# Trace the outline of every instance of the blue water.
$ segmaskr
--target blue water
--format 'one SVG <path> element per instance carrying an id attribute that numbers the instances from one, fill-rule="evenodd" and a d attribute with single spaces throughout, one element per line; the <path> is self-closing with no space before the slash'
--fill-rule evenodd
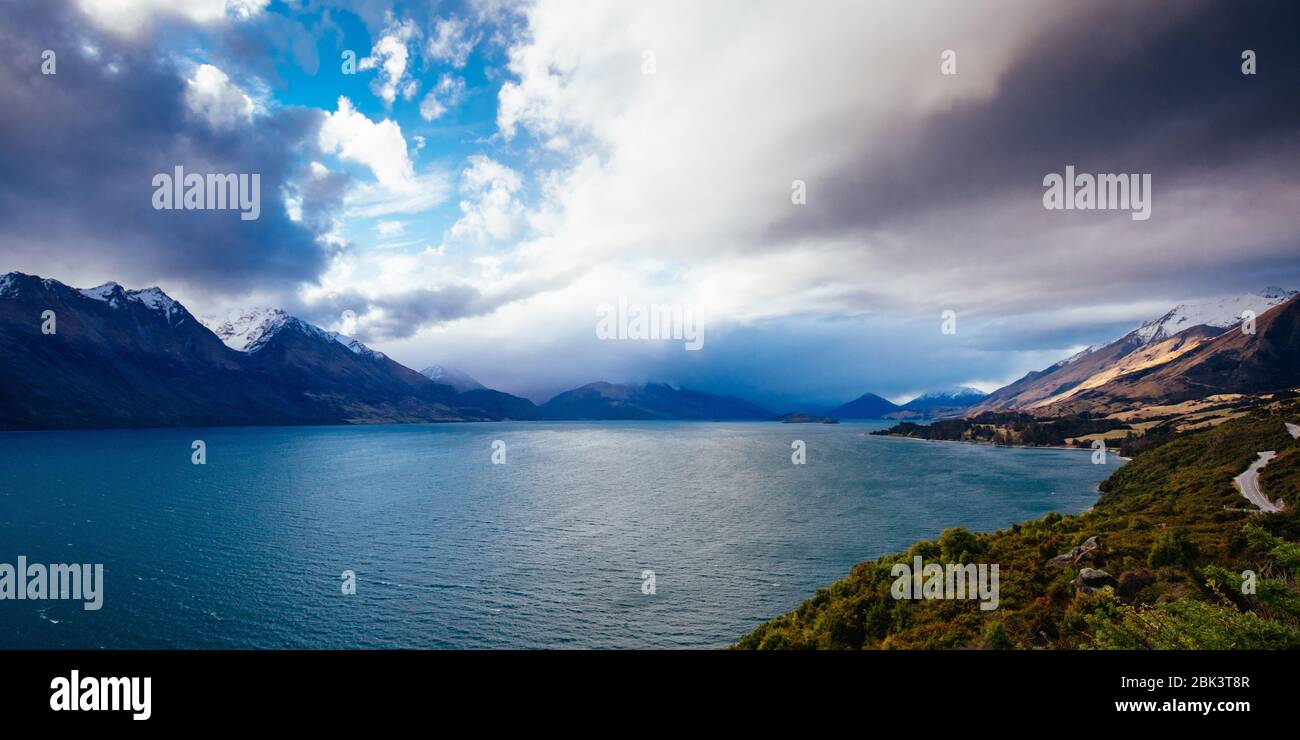
<path id="1" fill-rule="evenodd" d="M 84 612 L 79 602 L 0 600 L 0 648 L 697 648 L 723 646 L 847 574 L 853 563 L 902 549 L 951 525 L 989 531 L 1051 511 L 1080 512 L 1096 501 L 1096 486 L 1117 464 L 1092 465 L 1087 451 L 1010 449 L 865 436 L 882 423 L 787 425 L 775 423 L 607 422 L 14 433 L 0 434 L 0 562 L 104 563 L 104 607 Z M 807 442 L 807 465 L 790 464 L 793 439 Z M 206 441 L 207 465 L 191 465 L 191 441 Z M 341 593 L 342 571 L 357 573 L 356 595 Z M 492 442 L 506 443 L 506 464 L 492 465 Z M 655 594 L 642 594 L 642 571 L 655 571 Z"/>

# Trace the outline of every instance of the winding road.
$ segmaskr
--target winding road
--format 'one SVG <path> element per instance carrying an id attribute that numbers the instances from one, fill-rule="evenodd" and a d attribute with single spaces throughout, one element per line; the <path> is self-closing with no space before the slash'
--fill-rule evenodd
<path id="1" fill-rule="evenodd" d="M 1259 470 L 1263 467 L 1276 455 L 1275 451 L 1258 452 L 1259 458 L 1247 468 L 1247 470 L 1233 479 L 1245 497 L 1262 511 L 1266 513 L 1277 513 L 1281 511 L 1280 507 L 1272 503 L 1259 489 Z"/>

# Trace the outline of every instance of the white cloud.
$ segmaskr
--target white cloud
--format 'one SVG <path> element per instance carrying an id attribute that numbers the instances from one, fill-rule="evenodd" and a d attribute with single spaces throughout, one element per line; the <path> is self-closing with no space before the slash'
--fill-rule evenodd
<path id="1" fill-rule="evenodd" d="M 464 21 L 455 16 L 436 21 L 435 30 L 426 47 L 426 53 L 432 60 L 450 63 L 456 69 L 464 67 L 470 54 L 480 38 L 478 34 L 471 34 Z"/>
<path id="2" fill-rule="evenodd" d="M 455 238 L 467 238 L 479 243 L 507 240 L 516 234 L 523 216 L 523 207 L 514 197 L 522 186 L 522 179 L 516 171 L 483 155 L 474 155 L 469 158 L 470 165 L 462 173 L 461 190 L 472 197 L 459 203 L 463 216 L 452 226 L 451 235 Z"/>
<path id="3" fill-rule="evenodd" d="M 233 128 L 238 125 L 251 122 L 255 107 L 253 100 L 220 69 L 209 64 L 201 64 L 196 68 L 193 76 L 186 82 L 185 101 L 191 113 L 205 120 L 214 128 L 223 129 Z"/>
<path id="4" fill-rule="evenodd" d="M 322 152 L 337 155 L 340 159 L 367 167 L 376 181 L 361 184 L 350 193 L 345 201 L 354 215 L 373 216 L 419 212 L 445 201 L 450 193 L 450 184 L 446 174 L 433 168 L 418 176 L 409 157 L 406 142 L 399 125 L 390 119 L 375 122 L 356 110 L 348 98 L 339 97 L 337 111 L 326 114 L 320 130 L 318 144 Z"/>
<path id="5" fill-rule="evenodd" d="M 407 78 L 407 71 L 409 56 L 408 43 L 420 35 L 419 29 L 412 20 L 400 22 L 391 19 L 374 45 L 370 55 L 360 60 L 358 67 L 363 70 L 378 69 L 378 75 L 371 85 L 372 92 L 390 105 L 394 102 L 400 90 L 405 99 L 410 99 L 418 89 L 418 82 Z"/>
<path id="6" fill-rule="evenodd" d="M 413 166 L 407 155 L 406 144 L 399 125 L 390 119 L 374 122 L 355 109 L 347 97 L 339 97 L 337 111 L 327 114 L 319 134 L 319 147 L 326 153 L 337 153 L 341 159 L 365 165 L 384 186 L 395 187 L 414 178 Z"/>
<path id="7" fill-rule="evenodd" d="M 184 18 L 196 22 L 207 23 L 224 19 L 245 20 L 262 13 L 271 0 L 79 0 L 80 8 L 100 27 L 118 33 L 133 33 L 151 21 L 155 16 L 168 15 Z"/>
<path id="8" fill-rule="evenodd" d="M 405 233 L 406 223 L 401 221 L 379 221 L 376 226 L 376 232 L 380 238 L 387 238 L 395 236 L 399 236 Z"/>
<path id="9" fill-rule="evenodd" d="M 444 73 L 435 87 L 428 92 L 419 109 L 420 115 L 427 121 L 432 121 L 438 118 L 451 108 L 458 104 L 465 94 L 466 86 L 464 79 Z"/>

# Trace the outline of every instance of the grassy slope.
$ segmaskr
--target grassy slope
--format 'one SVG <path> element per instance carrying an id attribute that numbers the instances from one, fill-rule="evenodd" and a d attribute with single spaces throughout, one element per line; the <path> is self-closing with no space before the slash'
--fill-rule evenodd
<path id="1" fill-rule="evenodd" d="M 735 645 L 747 649 L 967 648 L 1206 647 L 1300 647 L 1300 596 L 1295 580 L 1300 567 L 1300 501 L 1284 513 L 1266 516 L 1224 509 L 1249 506 L 1230 481 L 1256 458 L 1256 450 L 1279 450 L 1279 458 L 1265 470 L 1261 485 L 1267 495 L 1293 502 L 1300 490 L 1300 443 L 1285 433 L 1281 419 L 1296 420 L 1296 404 L 1284 410 L 1260 410 L 1210 429 L 1191 432 L 1143 451 L 1101 484 L 1103 495 L 1091 511 L 1074 517 L 1054 514 L 987 535 L 949 529 L 938 541 L 918 541 L 908 551 L 855 565 L 849 576 L 820 591 L 794 611 L 764 623 Z M 1001 602 L 998 610 L 982 612 L 974 600 L 904 601 L 890 597 L 891 566 L 918 554 L 927 561 L 999 563 Z M 1080 566 L 1102 568 L 1119 579 L 1119 587 L 1092 594 L 1077 592 L 1073 582 Z M 1095 534 L 1102 548 L 1092 562 L 1059 567 L 1046 562 Z M 1240 574 L 1250 568 L 1263 578 L 1254 595 L 1242 595 Z"/>

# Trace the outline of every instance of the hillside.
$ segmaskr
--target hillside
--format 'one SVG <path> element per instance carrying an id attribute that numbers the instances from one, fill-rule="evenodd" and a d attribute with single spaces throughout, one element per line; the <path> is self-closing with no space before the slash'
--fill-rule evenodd
<path id="1" fill-rule="evenodd" d="M 435 382 L 356 341 L 272 309 L 247 311 L 209 329 L 184 307 L 157 288 L 129 291 L 112 282 L 82 291 L 53 280 L 16 273 L 0 276 L 0 353 L 7 359 L 0 369 L 0 429 L 38 429 L 452 421 L 496 419 L 511 415 L 506 410 L 531 409 L 532 403 L 503 394 L 464 398 L 452 387 Z M 46 310 L 56 318 L 49 334 L 42 329 Z"/>
<path id="2" fill-rule="evenodd" d="M 973 414 L 995 410 L 1020 410 L 1042 415 L 1112 411 L 1139 403 L 1161 403 L 1181 401 L 1224 392 L 1257 393 L 1298 384 L 1241 361 L 1254 352 L 1245 346 L 1236 358 L 1216 351 L 1216 340 L 1227 343 L 1235 337 L 1245 340 L 1237 344 L 1265 346 L 1272 341 L 1262 335 L 1266 318 L 1297 310 L 1296 292 L 1269 287 L 1257 293 L 1198 304 L 1182 304 L 1108 344 L 1092 347 L 1041 371 L 1032 372 L 993 393 L 969 411 Z M 1243 310 L 1257 313 L 1257 334 L 1248 335 L 1238 331 Z"/>
<path id="3" fill-rule="evenodd" d="M 827 415 L 835 418 L 850 419 L 877 419 L 886 418 L 886 415 L 900 411 L 901 407 L 873 393 L 866 393 L 856 399 L 830 410 Z"/>
<path id="4" fill-rule="evenodd" d="M 936 541 L 920 541 L 906 551 L 857 564 L 846 578 L 827 587 L 793 611 L 765 622 L 735 645 L 745 649 L 976 648 L 1300 648 L 1300 475 L 1300 442 L 1286 433 L 1283 422 L 1300 418 L 1300 407 L 1293 398 L 1266 404 L 1215 427 L 1178 434 L 1141 452 L 1101 484 L 1102 496 L 1092 510 L 1077 516 L 1052 515 L 985 535 L 949 529 Z M 1000 604 L 996 610 L 982 611 L 975 600 L 896 600 L 891 596 L 892 566 L 918 555 L 935 562 L 996 563 L 1000 566 Z M 1261 478 L 1264 491 L 1290 504 L 1283 513 L 1263 515 L 1243 512 L 1246 503 L 1230 481 L 1253 461 L 1258 450 L 1278 450 L 1279 456 Z M 1254 594 L 1242 594 L 1242 572 L 1250 569 L 1260 577 Z"/>

